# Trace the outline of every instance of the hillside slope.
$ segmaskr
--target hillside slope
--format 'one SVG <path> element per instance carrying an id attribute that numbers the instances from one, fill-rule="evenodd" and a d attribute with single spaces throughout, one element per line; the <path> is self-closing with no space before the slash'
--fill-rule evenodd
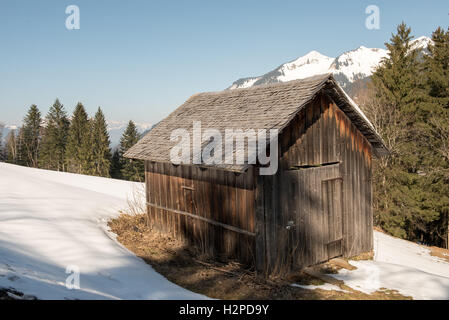
<path id="1" fill-rule="evenodd" d="M 140 184 L 110 179 L 35 169 L 0 163 L 0 288 L 11 288 L 40 299 L 196 299 L 205 297 L 186 290 L 170 282 L 118 243 L 113 235 L 107 231 L 106 221 L 110 218 L 118 215 L 119 209 L 127 207 L 127 199 Z M 65 273 L 68 267 L 75 271 L 74 266 L 80 270 L 80 290 L 70 290 L 66 288 L 66 279 L 71 273 Z"/>

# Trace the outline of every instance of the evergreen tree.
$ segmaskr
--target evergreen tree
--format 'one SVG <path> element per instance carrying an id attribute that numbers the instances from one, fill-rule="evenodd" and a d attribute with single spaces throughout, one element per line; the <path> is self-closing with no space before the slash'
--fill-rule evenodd
<path id="1" fill-rule="evenodd" d="M 93 147 L 94 143 L 94 132 L 93 134 L 94 120 L 89 118 L 87 124 L 88 130 L 82 142 L 80 151 L 81 169 L 81 174 L 91 175 L 95 174 L 94 151 Z"/>
<path id="2" fill-rule="evenodd" d="M 138 142 L 140 136 L 135 125 L 133 121 L 129 121 L 128 125 L 120 140 L 119 155 L 121 159 L 121 174 L 123 179 L 134 181 L 144 181 L 144 165 L 143 161 L 139 160 L 131 159 L 124 158 L 123 155 L 128 149 Z"/>
<path id="3" fill-rule="evenodd" d="M 113 178 L 118 179 L 122 179 L 121 171 L 122 169 L 122 164 L 119 148 L 117 148 L 113 153 L 112 159 L 111 162 L 111 169 L 110 176 Z"/>
<path id="4" fill-rule="evenodd" d="M 40 156 L 40 166 L 44 168 L 56 170 L 61 171 L 59 170 L 65 171 L 65 156 L 69 127 L 70 124 L 63 106 L 57 98 L 46 117 L 46 128 L 45 126 L 42 142 L 42 146 Z"/>
<path id="5" fill-rule="evenodd" d="M 101 109 L 102 108 L 98 108 L 93 122 L 92 139 L 93 160 L 94 166 L 94 170 L 93 174 L 98 176 L 109 177 L 111 173 L 109 173 L 111 165 L 111 155 L 110 142 L 109 135 L 107 131 L 107 126 L 104 115 Z"/>
<path id="6" fill-rule="evenodd" d="M 432 244 L 449 248 L 449 143 L 449 30 L 445 32 L 442 28 L 438 28 L 432 35 L 432 39 L 434 44 L 429 46 L 429 55 L 424 56 L 424 73 L 422 79 L 422 88 L 426 95 L 426 99 L 420 102 L 421 113 L 425 119 L 426 139 L 423 148 L 426 154 L 423 164 L 423 170 L 426 174 L 423 180 L 423 189 L 428 190 L 432 195 L 426 199 L 426 204 L 428 208 L 432 208 L 438 215 L 438 219 L 430 224 L 426 231 L 425 240 Z"/>
<path id="7" fill-rule="evenodd" d="M 91 139 L 91 126 L 86 112 L 82 104 L 78 103 L 74 111 L 70 124 L 66 152 L 66 163 L 68 171 L 76 173 L 88 173 L 88 163 L 92 160 L 90 155 L 92 154 Z"/>
<path id="8" fill-rule="evenodd" d="M 432 95 L 438 95 L 440 106 L 447 105 L 442 88 L 447 88 L 447 73 L 445 78 L 444 56 L 447 55 L 447 45 L 435 44 L 439 49 L 429 48 L 431 54 L 427 57 L 419 55 L 417 50 L 411 50 L 410 42 L 412 38 L 410 29 L 403 23 L 397 27 L 397 34 L 393 35 L 390 42 L 386 45 L 389 50 L 389 55 L 372 76 L 372 87 L 375 93 L 375 105 L 381 105 L 375 118 L 384 120 L 379 130 L 392 152 L 389 157 L 376 161 L 373 179 L 374 195 L 375 222 L 385 230 L 393 235 L 431 244 L 442 244 L 441 239 L 447 238 L 448 202 L 448 181 L 444 178 L 448 163 L 442 166 L 444 156 L 438 155 L 436 146 L 444 147 L 444 138 L 440 135 L 445 130 L 435 130 L 436 127 L 443 128 L 442 119 L 446 119 L 444 107 L 438 107 Z M 433 37 L 444 39 L 441 30 Z"/>
<path id="9" fill-rule="evenodd" d="M 433 44 L 429 46 L 430 55 L 424 57 L 427 72 L 426 76 L 426 80 L 429 87 L 429 96 L 436 98 L 441 107 L 445 108 L 449 108 L 449 40 L 448 42 L 449 34 L 449 27 L 446 32 L 441 28 L 437 28 L 432 36 Z"/>
<path id="10" fill-rule="evenodd" d="M 420 187 L 420 163 L 422 159 L 419 147 L 420 143 L 417 132 L 419 129 L 416 109 L 418 96 L 417 92 L 418 82 L 419 62 L 417 58 L 417 52 L 411 50 L 411 30 L 403 23 L 397 27 L 397 33 L 392 35 L 390 42 L 385 44 L 389 51 L 389 56 L 385 58 L 372 76 L 372 84 L 377 100 L 384 109 L 379 112 L 389 113 L 387 125 L 393 128 L 383 128 L 384 140 L 388 141 L 392 154 L 388 159 L 376 162 L 374 177 L 375 211 L 375 220 L 377 224 L 393 235 L 414 240 L 419 237 L 419 230 L 425 229 L 426 224 L 437 218 L 432 210 L 426 210 L 419 204 L 426 198 Z"/>
<path id="11" fill-rule="evenodd" d="M 25 165 L 33 167 L 38 167 L 38 158 L 39 150 L 41 139 L 41 125 L 42 121 L 40 112 L 36 105 L 32 105 L 24 119 L 24 123 L 22 127 L 21 137 L 20 152 L 22 154 Z"/>
<path id="12" fill-rule="evenodd" d="M 378 95 L 381 100 L 388 105 L 407 111 L 414 111 L 406 108 L 411 107 L 414 97 L 417 80 L 418 63 L 417 56 L 417 51 L 411 51 L 411 41 L 413 37 L 411 34 L 411 29 L 403 22 L 397 28 L 397 33 L 392 35 L 389 43 L 384 43 L 389 51 L 389 55 L 381 61 L 381 65 L 372 76 L 372 81 L 374 85 L 378 90 Z"/>

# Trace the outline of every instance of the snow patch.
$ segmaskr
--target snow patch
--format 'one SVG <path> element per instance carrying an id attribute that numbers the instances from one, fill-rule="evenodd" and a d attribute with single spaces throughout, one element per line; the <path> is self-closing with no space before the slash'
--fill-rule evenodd
<path id="1" fill-rule="evenodd" d="M 373 261 L 349 261 L 358 269 L 351 271 L 344 269 L 337 274 L 329 274 L 337 279 L 344 281 L 345 285 L 362 292 L 369 294 L 379 290 L 385 289 L 396 290 L 403 295 L 412 297 L 419 300 L 432 299 L 449 299 L 449 263 L 442 259 L 430 255 L 430 250 L 420 245 L 407 241 L 392 237 L 376 231 L 374 233 L 374 243 L 375 255 Z"/>

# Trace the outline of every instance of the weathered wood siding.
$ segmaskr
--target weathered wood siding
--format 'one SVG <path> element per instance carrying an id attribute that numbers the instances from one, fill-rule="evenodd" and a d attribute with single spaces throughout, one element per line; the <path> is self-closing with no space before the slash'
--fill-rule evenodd
<path id="1" fill-rule="evenodd" d="M 309 266 L 324 261 L 341 254 L 347 257 L 372 250 L 372 240 L 371 177 L 371 161 L 372 153 L 371 146 L 365 138 L 355 127 L 344 113 L 326 95 L 320 95 L 299 114 L 280 135 L 280 158 L 279 169 L 276 175 L 257 178 L 258 202 L 256 209 L 258 219 L 257 223 L 265 226 L 264 233 L 260 236 L 257 244 L 260 260 L 265 250 L 265 263 L 269 270 L 292 264 L 299 267 Z"/>
<path id="2" fill-rule="evenodd" d="M 257 167 L 251 166 L 247 172 L 241 174 L 210 168 L 206 169 L 195 166 L 175 166 L 169 163 L 146 162 L 146 177 L 148 220 L 153 228 L 193 244 L 216 256 L 236 258 L 245 263 L 255 263 L 258 269 L 274 270 L 289 266 L 304 267 L 319 263 L 339 255 L 350 256 L 372 250 L 371 167 L 372 147 L 365 138 L 329 97 L 321 93 L 293 119 L 287 127 L 282 130 L 279 143 L 280 153 L 278 173 L 272 176 L 259 176 Z"/>
<path id="3" fill-rule="evenodd" d="M 150 226 L 155 229 L 197 246 L 208 253 L 225 258 L 236 258 L 245 263 L 254 263 L 255 245 L 255 189 L 253 168 L 242 174 L 212 169 L 204 169 L 194 166 L 178 166 L 168 163 L 159 163 L 146 161 L 146 180 L 148 219 Z"/>

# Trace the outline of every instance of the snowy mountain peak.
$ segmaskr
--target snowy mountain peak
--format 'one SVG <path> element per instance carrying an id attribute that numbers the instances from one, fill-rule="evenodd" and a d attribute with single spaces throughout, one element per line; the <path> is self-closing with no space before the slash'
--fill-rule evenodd
<path id="1" fill-rule="evenodd" d="M 380 48 L 369 48 L 362 45 L 356 49 L 345 52 L 336 58 L 326 56 L 314 50 L 290 62 L 283 64 L 279 67 L 261 76 L 244 78 L 235 81 L 228 89 L 246 88 L 258 85 L 287 81 L 305 78 L 318 74 L 333 73 L 336 80 L 350 95 L 355 83 L 359 81 L 366 81 L 373 73 L 375 69 L 380 63 L 382 59 L 388 56 L 388 51 Z M 430 38 L 423 36 L 412 41 L 412 49 L 421 49 L 425 54 L 428 46 L 432 41 Z"/>
<path id="2" fill-rule="evenodd" d="M 387 57 L 388 53 L 385 49 L 369 48 L 361 46 L 358 49 L 346 52 L 336 58 L 330 70 L 339 81 L 343 87 L 347 87 L 349 82 L 350 83 L 366 78 L 372 75 L 376 66 L 378 65 L 382 58 Z"/>
<path id="3" fill-rule="evenodd" d="M 300 57 L 293 61 L 285 64 L 282 66 L 285 66 L 291 69 L 297 68 L 307 64 L 313 64 L 317 65 L 326 64 L 335 59 L 324 55 L 320 53 L 317 51 L 311 51 L 305 55 L 301 57 Z"/>
<path id="4" fill-rule="evenodd" d="M 277 71 L 279 74 L 277 78 L 278 82 L 282 82 L 296 79 L 305 78 L 316 74 L 320 74 L 327 73 L 330 67 L 335 59 L 324 55 L 316 51 L 312 51 L 307 54 L 291 62 L 285 64 L 278 68 Z"/>
<path id="5" fill-rule="evenodd" d="M 320 53 L 320 52 L 313 50 L 303 56 L 298 58 L 296 61 L 300 61 L 309 60 L 314 61 L 319 60 L 334 59 Z"/>
<path id="6" fill-rule="evenodd" d="M 432 39 L 429 38 L 425 36 L 421 36 L 411 41 L 411 48 L 412 50 L 419 49 L 427 49 L 427 47 L 433 43 Z"/>

